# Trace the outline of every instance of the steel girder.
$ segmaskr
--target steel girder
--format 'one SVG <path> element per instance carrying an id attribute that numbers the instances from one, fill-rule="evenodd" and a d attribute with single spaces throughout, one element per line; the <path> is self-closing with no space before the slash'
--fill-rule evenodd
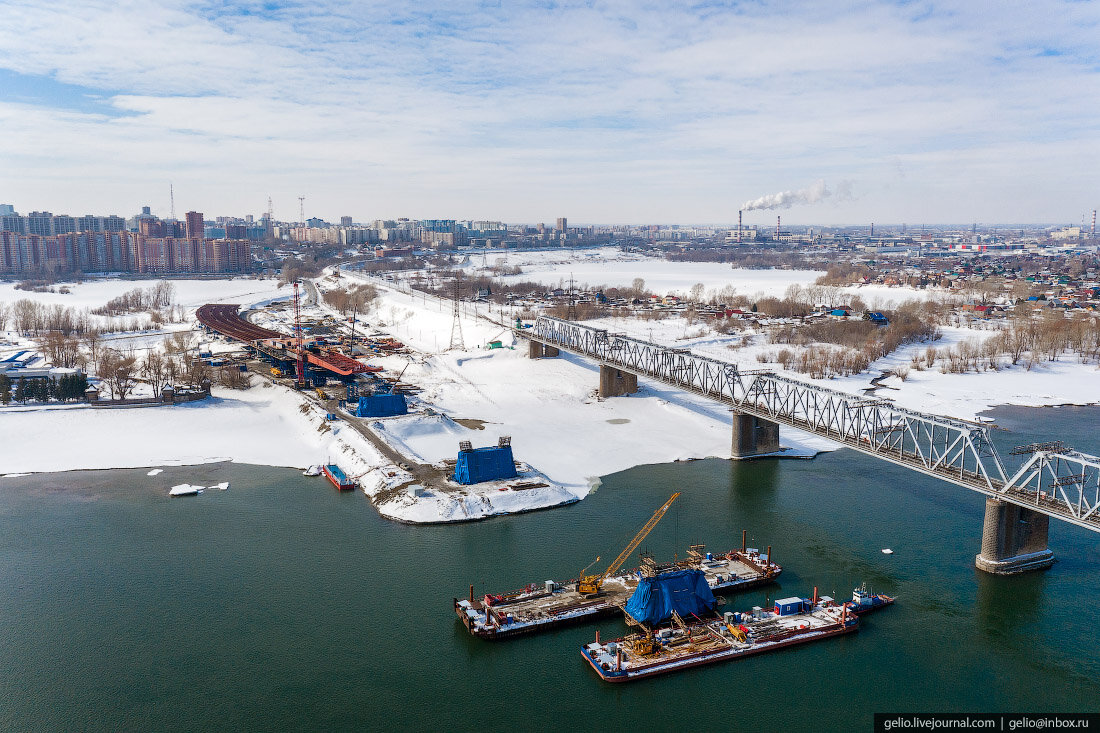
<path id="1" fill-rule="evenodd" d="M 997 498 L 1100 532 L 1100 458 L 1078 453 L 1036 452 L 1010 480 L 985 426 L 961 420 L 901 408 L 885 400 L 858 396 L 807 383 L 768 371 L 741 371 L 737 365 L 659 344 L 542 315 L 529 331 L 520 329 L 516 333 L 642 376 L 660 381 L 730 405 L 736 410 L 825 437 L 845 446 Z"/>

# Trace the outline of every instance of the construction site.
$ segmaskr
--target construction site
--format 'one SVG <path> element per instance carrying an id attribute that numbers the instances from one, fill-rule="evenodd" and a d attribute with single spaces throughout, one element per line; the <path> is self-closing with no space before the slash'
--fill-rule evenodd
<path id="1" fill-rule="evenodd" d="M 428 358 L 385 332 L 372 328 L 354 315 L 344 319 L 317 307 L 316 285 L 308 283 L 308 292 L 295 282 L 293 298 L 242 312 L 237 304 L 204 304 L 195 315 L 204 328 L 241 347 L 224 355 L 200 354 L 216 365 L 236 364 L 273 384 L 294 390 L 324 413 L 327 428 L 337 432 L 344 424 L 367 440 L 385 463 L 358 472 L 345 470 L 330 456 L 321 457 L 309 475 L 324 475 L 339 489 L 363 488 L 376 506 L 394 502 L 407 504 L 432 500 L 485 501 L 484 495 L 523 492 L 551 487 L 549 478 L 513 456 L 510 436 L 498 436 L 495 445 L 475 447 L 471 440 L 456 440 L 454 457 L 433 461 L 417 460 L 385 427 L 393 422 L 408 419 L 454 421 L 416 398 L 421 388 L 404 378 L 409 366 Z M 394 357 L 402 367 L 386 369 L 367 360 Z M 279 326 L 282 330 L 257 325 L 252 319 Z M 359 482 L 368 473 L 372 474 L 369 484 Z"/>

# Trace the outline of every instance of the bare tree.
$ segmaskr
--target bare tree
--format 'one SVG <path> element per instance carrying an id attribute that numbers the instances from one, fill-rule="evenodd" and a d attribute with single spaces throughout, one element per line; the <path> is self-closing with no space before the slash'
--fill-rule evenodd
<path id="1" fill-rule="evenodd" d="M 66 335 L 59 331 L 51 331 L 46 334 L 43 344 L 45 350 L 52 364 L 57 367 L 71 368 L 77 364 L 80 358 L 80 343 L 76 338 Z"/>
<path id="2" fill-rule="evenodd" d="M 84 347 L 89 351 L 89 362 L 98 368 L 100 353 L 102 346 L 102 337 L 98 330 L 94 329 L 90 329 L 83 334 L 82 340 Z"/>
<path id="3" fill-rule="evenodd" d="M 159 395 L 168 382 L 168 359 L 155 349 L 151 349 L 147 354 L 140 366 L 141 374 L 149 383 L 152 387 L 155 395 Z"/>
<path id="4" fill-rule="evenodd" d="M 6 303 L 0 302 L 0 332 L 5 331 L 9 317 L 9 308 Z"/>
<path id="5" fill-rule="evenodd" d="M 108 348 L 102 351 L 97 367 L 97 373 L 108 385 L 113 399 L 125 399 L 135 386 L 138 369 L 135 358 L 126 356 L 114 349 Z"/>

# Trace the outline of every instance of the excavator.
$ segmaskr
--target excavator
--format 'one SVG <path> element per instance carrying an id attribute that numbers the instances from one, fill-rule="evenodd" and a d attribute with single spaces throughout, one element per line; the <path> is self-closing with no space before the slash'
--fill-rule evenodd
<path id="1" fill-rule="evenodd" d="M 588 568 L 581 572 L 577 585 L 577 592 L 585 598 L 590 598 L 600 594 L 603 581 L 617 570 L 652 530 L 663 517 L 675 500 L 680 496 L 680 492 L 676 492 L 660 507 L 613 562 L 600 575 L 584 575 Z"/>

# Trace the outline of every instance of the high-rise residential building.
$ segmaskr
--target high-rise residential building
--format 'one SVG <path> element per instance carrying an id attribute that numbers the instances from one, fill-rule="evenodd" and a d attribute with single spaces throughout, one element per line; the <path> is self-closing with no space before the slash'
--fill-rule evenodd
<path id="1" fill-rule="evenodd" d="M 43 236 L 50 236 L 54 234 L 53 227 L 53 214 L 48 212 L 32 212 L 25 217 L 26 221 L 26 233 L 29 234 Z"/>
<path id="2" fill-rule="evenodd" d="M 185 214 L 186 225 L 185 230 L 186 239 L 204 238 L 204 215 L 200 212 L 190 211 Z"/>
<path id="3" fill-rule="evenodd" d="M 77 220 L 70 216 L 64 215 L 57 215 L 53 217 L 52 226 L 52 234 L 65 234 L 77 232 Z"/>
<path id="4" fill-rule="evenodd" d="M 346 227 L 352 226 L 353 222 L 353 218 L 350 216 L 340 216 L 340 225 Z"/>
<path id="5" fill-rule="evenodd" d="M 26 233 L 26 221 L 24 216 L 13 213 L 13 214 L 0 216 L 0 232 L 10 232 L 24 234 Z"/>
<path id="6" fill-rule="evenodd" d="M 104 231 L 103 226 L 103 218 L 89 214 L 76 219 L 76 231 L 83 232 L 99 232 Z"/>
<path id="7" fill-rule="evenodd" d="M 561 217 L 556 219 L 556 231 L 562 233 L 566 232 L 567 228 L 567 217 Z"/>
<path id="8" fill-rule="evenodd" d="M 165 223 L 157 218 L 143 214 L 138 219 L 138 231 L 141 235 L 149 237 L 165 237 Z"/>

